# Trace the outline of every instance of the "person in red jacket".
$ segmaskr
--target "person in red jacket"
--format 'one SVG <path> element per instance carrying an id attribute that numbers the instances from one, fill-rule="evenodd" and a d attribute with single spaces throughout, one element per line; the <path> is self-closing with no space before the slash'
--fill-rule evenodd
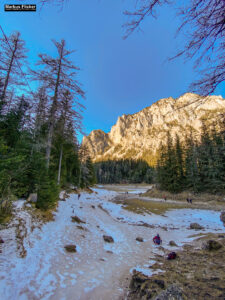
<path id="1" fill-rule="evenodd" d="M 154 244 L 159 245 L 163 242 L 162 241 L 158 233 L 153 239 Z"/>

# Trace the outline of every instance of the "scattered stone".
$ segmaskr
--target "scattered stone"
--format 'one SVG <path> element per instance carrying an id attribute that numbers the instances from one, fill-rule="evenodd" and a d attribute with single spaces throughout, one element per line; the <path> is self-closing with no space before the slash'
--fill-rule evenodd
<path id="1" fill-rule="evenodd" d="M 103 235 L 103 238 L 105 242 L 112 243 L 114 242 L 113 238 L 110 236 Z"/>
<path id="2" fill-rule="evenodd" d="M 205 228 L 197 223 L 191 223 L 190 225 L 190 229 L 201 230 Z"/>
<path id="3" fill-rule="evenodd" d="M 87 223 L 79 218 L 80 217 L 75 216 L 71 216 L 72 222 L 74 222 L 86 224 Z"/>
<path id="4" fill-rule="evenodd" d="M 174 285 L 170 285 L 166 290 L 162 292 L 157 296 L 153 299 L 156 300 L 184 300 L 184 297 L 181 288 L 180 289 L 177 285 L 173 284 Z"/>
<path id="5" fill-rule="evenodd" d="M 105 259 L 104 258 L 100 258 L 100 261 L 105 261 Z"/>
<path id="6" fill-rule="evenodd" d="M 177 245 L 174 241 L 170 241 L 169 244 L 169 246 L 177 246 Z"/>
<path id="7" fill-rule="evenodd" d="M 81 230 L 87 231 L 87 229 L 79 225 L 76 226 L 76 227 Z"/>
<path id="8" fill-rule="evenodd" d="M 0 236 L 0 243 L 4 243 L 4 241 Z"/>
<path id="9" fill-rule="evenodd" d="M 113 252 L 109 250 L 105 251 L 110 254 L 113 254 Z"/>
<path id="10" fill-rule="evenodd" d="M 100 226 L 98 225 L 95 227 L 100 228 Z"/>
<path id="11" fill-rule="evenodd" d="M 29 196 L 27 200 L 29 202 L 36 203 L 37 201 L 37 193 L 33 193 L 29 194 Z"/>
<path id="12" fill-rule="evenodd" d="M 95 209 L 95 206 L 93 205 L 90 206 L 94 209 Z"/>
<path id="13" fill-rule="evenodd" d="M 225 227 L 225 211 L 223 211 L 222 213 L 221 211 L 220 219 L 224 224 Z"/>
<path id="14" fill-rule="evenodd" d="M 143 238 L 142 237 L 138 237 L 137 236 L 136 241 L 140 242 L 144 242 Z"/>
<path id="15" fill-rule="evenodd" d="M 76 245 L 68 245 L 64 246 L 64 247 L 67 252 L 76 253 L 77 252 L 76 249 Z"/>
<path id="16" fill-rule="evenodd" d="M 209 240 L 204 243 L 203 244 L 202 249 L 210 251 L 217 250 L 218 250 L 223 247 L 222 246 L 219 242 L 218 242 L 214 240 Z"/>

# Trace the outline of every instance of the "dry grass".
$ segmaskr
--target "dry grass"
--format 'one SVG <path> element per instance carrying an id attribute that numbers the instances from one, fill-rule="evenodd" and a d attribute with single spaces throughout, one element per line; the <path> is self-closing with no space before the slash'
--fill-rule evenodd
<path id="1" fill-rule="evenodd" d="M 6 223 L 10 222 L 12 215 L 13 214 L 1 214 L 0 217 L 0 224 L 8 224 Z"/>
<path id="2" fill-rule="evenodd" d="M 167 199 L 179 201 L 186 201 L 187 198 L 189 198 L 193 199 L 194 203 L 195 201 L 210 202 L 216 202 L 219 204 L 225 204 L 225 195 L 216 195 L 212 194 L 204 193 L 195 194 L 189 191 L 185 191 L 180 193 L 174 194 L 167 191 L 162 191 L 156 188 L 152 188 L 154 189 L 149 190 L 145 193 L 142 194 L 143 197 L 160 198 L 164 199 L 162 198 L 166 197 Z"/>
<path id="3" fill-rule="evenodd" d="M 121 198 L 120 200 L 118 199 L 114 202 L 118 203 L 123 204 L 123 208 L 130 211 L 140 214 L 148 213 L 149 214 L 153 213 L 156 214 L 163 214 L 167 211 L 173 209 L 177 209 L 190 208 L 190 206 L 184 203 L 171 203 L 165 202 L 147 201 L 136 198 Z"/>
<path id="4" fill-rule="evenodd" d="M 172 284 L 175 284 L 180 287 L 183 293 L 183 299 L 196 299 L 200 300 L 213 299 L 224 299 L 225 292 L 225 288 L 224 284 L 225 280 L 225 271 L 224 273 L 225 265 L 225 235 L 217 234 L 210 234 L 195 241 L 194 246 L 190 245 L 185 246 L 183 250 L 178 253 L 178 258 L 174 260 L 169 261 L 165 259 L 167 252 L 165 249 L 165 256 L 157 256 L 157 263 L 150 268 L 155 269 L 161 268 L 160 269 L 165 271 L 165 273 L 161 273 L 157 275 L 154 275 L 150 278 L 144 279 L 139 289 L 130 294 L 129 299 L 145 299 L 144 296 L 153 292 L 153 288 L 156 281 L 163 281 L 166 288 Z M 216 240 L 224 246 L 221 249 L 213 251 L 203 250 L 201 246 L 204 241 L 210 239 Z M 155 295 L 160 293 L 163 289 L 158 286 L 154 291 Z M 144 298 L 139 297 L 141 291 Z M 158 264 L 162 262 L 162 265 Z"/>
<path id="5" fill-rule="evenodd" d="M 35 218 L 39 220 L 40 221 L 46 223 L 44 222 L 54 221 L 54 217 L 53 212 L 55 212 L 57 209 L 58 204 L 56 204 L 56 206 L 52 209 L 46 210 L 46 211 L 34 208 L 36 207 L 34 205 L 33 207 L 32 214 L 34 218 L 35 220 Z"/>

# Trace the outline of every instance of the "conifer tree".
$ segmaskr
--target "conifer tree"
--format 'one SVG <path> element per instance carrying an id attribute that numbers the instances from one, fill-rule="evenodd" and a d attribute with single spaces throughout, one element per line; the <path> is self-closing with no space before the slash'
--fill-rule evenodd
<path id="1" fill-rule="evenodd" d="M 40 61 L 37 63 L 44 68 L 39 71 L 33 71 L 33 76 L 35 80 L 41 81 L 45 85 L 48 90 L 49 94 L 52 98 L 52 103 L 50 109 L 48 121 L 49 126 L 48 131 L 47 137 L 46 156 L 47 168 L 49 168 L 50 157 L 51 153 L 52 143 L 56 118 L 59 110 L 59 102 L 63 97 L 63 93 L 67 90 L 72 94 L 81 107 L 81 105 L 79 101 L 79 97 L 84 97 L 84 93 L 79 84 L 75 79 L 75 76 L 79 68 L 72 63 L 67 57 L 75 51 L 70 51 L 66 49 L 66 45 L 65 40 L 61 40 L 61 42 L 53 41 L 54 44 L 57 49 L 58 55 L 57 59 L 45 54 L 39 54 Z"/>

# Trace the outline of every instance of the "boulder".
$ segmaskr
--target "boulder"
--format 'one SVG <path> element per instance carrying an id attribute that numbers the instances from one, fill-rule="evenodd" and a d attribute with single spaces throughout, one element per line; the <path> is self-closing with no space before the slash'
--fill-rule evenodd
<path id="1" fill-rule="evenodd" d="M 143 238 L 142 237 L 138 237 L 137 236 L 136 241 L 140 242 L 144 242 Z"/>
<path id="2" fill-rule="evenodd" d="M 225 226 L 225 211 L 223 211 L 222 213 L 221 211 L 220 219 L 224 224 Z"/>
<path id="3" fill-rule="evenodd" d="M 169 246 L 177 246 L 177 244 L 173 241 L 172 240 L 169 242 Z"/>
<path id="4" fill-rule="evenodd" d="M 75 216 L 71 216 L 72 222 L 81 223 L 85 224 L 86 222 L 80 219 L 79 217 Z"/>
<path id="5" fill-rule="evenodd" d="M 0 243 L 4 243 L 4 241 L 0 236 Z"/>
<path id="6" fill-rule="evenodd" d="M 205 250 L 211 251 L 216 250 L 220 250 L 218 249 L 222 248 L 222 245 L 218 242 L 215 240 L 209 240 L 205 242 L 204 241 L 202 248 Z"/>
<path id="7" fill-rule="evenodd" d="M 29 194 L 29 196 L 27 200 L 29 202 L 36 203 L 37 201 L 37 193 L 33 193 Z"/>
<path id="8" fill-rule="evenodd" d="M 191 223 L 190 225 L 190 229 L 201 230 L 205 228 L 197 223 Z"/>
<path id="9" fill-rule="evenodd" d="M 76 245 L 68 245 L 64 246 L 64 247 L 67 252 L 76 253 L 77 252 L 76 249 Z"/>
<path id="10" fill-rule="evenodd" d="M 103 238 L 105 242 L 112 243 L 114 242 L 113 238 L 110 236 L 103 235 Z"/>

